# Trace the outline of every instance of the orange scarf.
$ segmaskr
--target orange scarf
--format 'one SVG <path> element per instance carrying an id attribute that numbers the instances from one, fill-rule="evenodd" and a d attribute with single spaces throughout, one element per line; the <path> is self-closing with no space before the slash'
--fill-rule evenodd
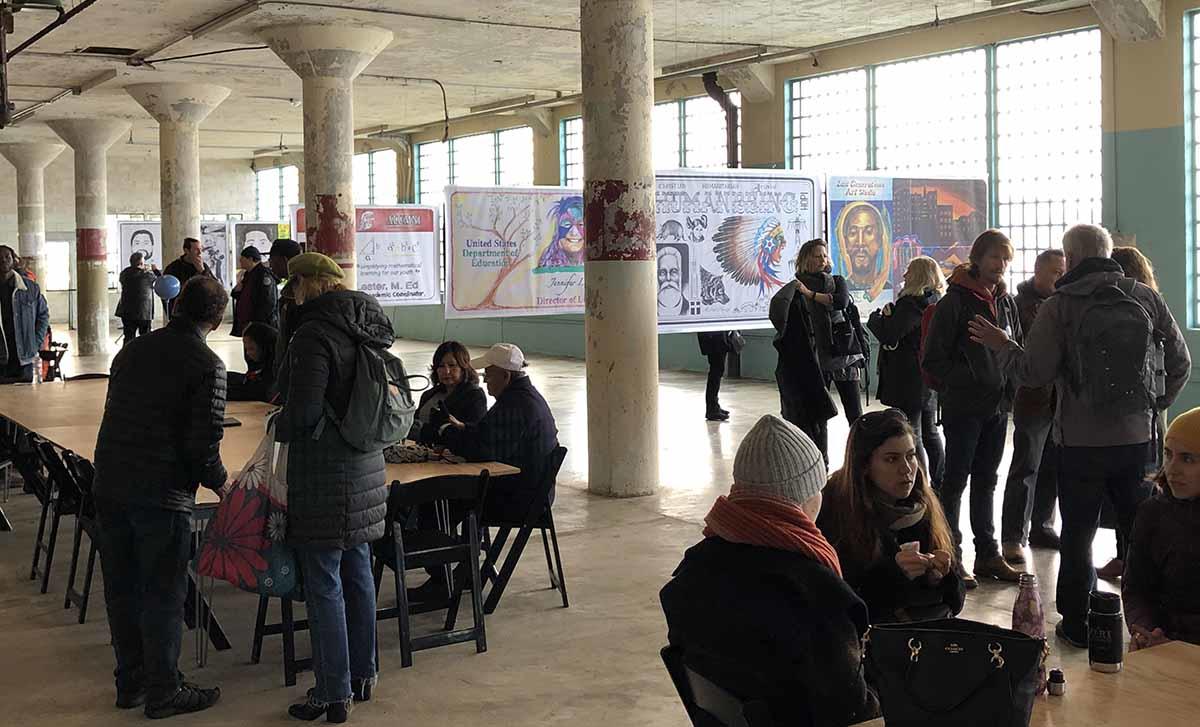
<path id="1" fill-rule="evenodd" d="M 705 519 L 706 528 L 703 533 L 705 537 L 717 536 L 727 541 L 800 553 L 827 566 L 841 577 L 842 571 L 836 551 L 810 517 L 798 506 L 786 500 L 765 496 L 739 494 L 733 497 L 719 496 Z"/>

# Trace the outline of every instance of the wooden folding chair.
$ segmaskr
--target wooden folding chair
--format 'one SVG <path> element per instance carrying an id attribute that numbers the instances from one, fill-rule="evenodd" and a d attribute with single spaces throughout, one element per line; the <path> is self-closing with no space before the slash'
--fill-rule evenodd
<path id="1" fill-rule="evenodd" d="M 99 546 L 99 529 L 92 492 L 92 486 L 94 479 L 94 469 L 91 463 L 70 451 L 63 453 L 63 460 L 79 490 L 79 506 L 77 515 L 69 574 L 64 602 L 64 609 L 69 609 L 74 605 L 79 607 L 78 623 L 85 623 Z M 89 550 L 81 590 L 75 590 L 75 585 L 81 551 L 82 537 L 85 532 L 89 540 Z"/>
<path id="2" fill-rule="evenodd" d="M 48 591 L 48 584 L 53 562 L 61 518 L 65 515 L 77 515 L 79 510 L 79 489 L 63 463 L 56 447 L 48 441 L 39 441 L 36 448 L 48 473 L 48 477 L 38 537 L 35 543 L 31 581 L 41 577 L 40 592 L 44 594 Z M 47 540 L 43 540 L 48 522 L 50 526 Z M 41 554 L 45 556 L 44 563 L 39 567 L 39 558 Z"/>
<path id="3" fill-rule="evenodd" d="M 311 657 L 297 659 L 295 655 L 295 634 L 299 631 L 306 631 L 310 628 L 307 619 L 295 620 L 293 613 L 294 600 L 290 598 L 279 598 L 281 617 L 280 622 L 267 624 L 266 618 L 271 597 L 260 596 L 257 613 L 250 661 L 253 665 L 260 663 L 264 636 L 282 635 L 283 665 L 286 686 L 294 686 L 297 681 L 297 673 L 313 668 Z"/>

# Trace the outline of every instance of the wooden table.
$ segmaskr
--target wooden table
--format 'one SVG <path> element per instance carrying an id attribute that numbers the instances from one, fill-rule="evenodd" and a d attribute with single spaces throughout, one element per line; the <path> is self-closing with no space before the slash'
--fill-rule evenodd
<path id="1" fill-rule="evenodd" d="M 1036 699 L 1030 727 L 1185 727 L 1200 723 L 1200 646 L 1178 641 L 1127 654 L 1123 672 L 1116 674 L 1105 674 L 1092 671 L 1085 666 L 1067 670 L 1067 689 L 1064 697 L 1041 696 Z M 884 720 L 878 719 L 863 724 L 883 727 Z"/>

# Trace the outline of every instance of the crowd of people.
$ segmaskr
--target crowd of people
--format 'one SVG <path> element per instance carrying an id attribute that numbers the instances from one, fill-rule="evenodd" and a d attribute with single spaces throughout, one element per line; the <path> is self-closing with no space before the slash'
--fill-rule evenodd
<path id="1" fill-rule="evenodd" d="M 782 417 L 763 416 L 738 447 L 729 496 L 719 497 L 705 520 L 704 540 L 689 550 L 660 595 L 672 643 L 691 668 L 745 698 L 765 701 L 779 724 L 850 724 L 876 716 L 878 705 L 862 673 L 860 639 L 869 624 L 914 622 L 957 615 L 980 578 L 1017 581 L 1026 567 L 1026 546 L 1059 549 L 1056 637 L 1071 648 L 1087 648 L 1087 599 L 1096 586 L 1092 544 L 1105 507 L 1111 507 L 1118 538 L 1116 560 L 1105 567 L 1121 580 L 1132 650 L 1176 640 L 1200 642 L 1200 408 L 1189 411 L 1165 426 L 1166 412 L 1188 380 L 1192 363 L 1182 335 L 1156 287 L 1150 262 L 1133 248 L 1114 248 L 1109 232 L 1093 224 L 1068 228 L 1061 248 L 1038 255 L 1033 276 L 1010 295 L 1004 284 L 1014 245 L 996 229 L 984 232 L 946 282 L 935 260 L 921 256 L 910 261 L 897 300 L 872 313 L 867 325 L 879 341 L 879 399 L 891 408 L 862 414 L 857 402 L 847 406 L 836 361 L 821 342 L 840 308 L 847 320 L 855 318 L 837 275 L 828 283 L 812 276 L 831 273 L 824 241 L 813 240 L 800 252 L 795 279 L 771 301 Z M 844 462 L 826 479 L 825 422 L 837 414 L 828 389 L 835 384 L 851 421 Z M 1000 538 L 996 539 L 993 506 L 1011 413 L 1015 435 L 1013 457 L 1005 483 Z M 973 573 L 963 564 L 960 504 L 967 487 L 975 558 Z M 1060 535 L 1053 524 L 1056 497 L 1061 518 Z M 945 456 L 937 430 L 945 429 Z"/>

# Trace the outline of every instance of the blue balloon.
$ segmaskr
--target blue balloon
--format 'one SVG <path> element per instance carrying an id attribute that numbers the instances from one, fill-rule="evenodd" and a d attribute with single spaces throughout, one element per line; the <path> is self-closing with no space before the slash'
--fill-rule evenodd
<path id="1" fill-rule="evenodd" d="M 164 300 L 170 300 L 178 296 L 181 288 L 179 280 L 174 275 L 167 274 L 159 277 L 154 284 L 154 291 L 158 296 Z"/>

